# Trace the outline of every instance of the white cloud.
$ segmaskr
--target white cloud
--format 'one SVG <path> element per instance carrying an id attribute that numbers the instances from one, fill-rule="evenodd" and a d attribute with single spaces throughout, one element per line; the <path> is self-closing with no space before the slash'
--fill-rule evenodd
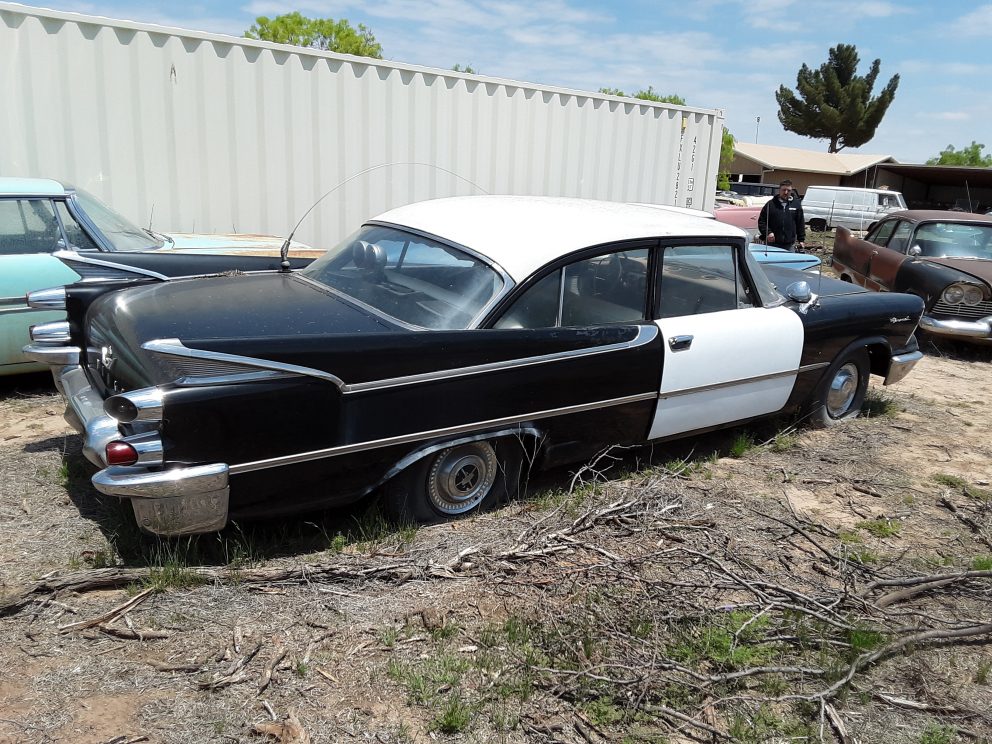
<path id="1" fill-rule="evenodd" d="M 921 112 L 920 116 L 933 118 L 946 121 L 963 121 L 971 118 L 967 112 L 959 111 L 947 111 L 945 112 L 941 112 L 927 113 Z"/>
<path id="2" fill-rule="evenodd" d="M 952 36 L 978 37 L 987 39 L 992 36 L 992 4 L 985 4 L 951 22 L 945 29 L 946 34 Z"/>

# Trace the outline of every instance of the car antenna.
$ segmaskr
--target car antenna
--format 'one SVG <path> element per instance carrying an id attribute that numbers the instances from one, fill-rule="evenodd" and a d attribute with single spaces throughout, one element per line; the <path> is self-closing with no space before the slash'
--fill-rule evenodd
<path id="1" fill-rule="evenodd" d="M 452 171 L 435 164 L 418 162 L 401 162 L 397 163 L 384 163 L 371 166 L 343 180 L 319 197 L 302 215 L 282 244 L 280 251 L 280 271 L 287 273 L 292 269 L 288 257 L 291 243 L 296 231 L 309 214 L 328 196 L 346 184 L 370 172 L 384 168 L 403 165 L 432 167 L 465 182 L 483 193 L 489 195 L 487 191 L 468 179 Z"/>

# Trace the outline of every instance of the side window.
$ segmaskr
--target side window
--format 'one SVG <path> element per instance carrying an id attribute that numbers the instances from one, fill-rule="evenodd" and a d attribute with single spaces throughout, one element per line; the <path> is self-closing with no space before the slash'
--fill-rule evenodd
<path id="1" fill-rule="evenodd" d="M 752 306 L 746 287 L 738 274 L 734 247 L 726 245 L 704 245 L 700 246 L 671 246 L 664 249 L 659 291 L 660 302 L 659 317 L 664 318 L 716 312 Z"/>
<path id="2" fill-rule="evenodd" d="M 641 321 L 645 319 L 648 257 L 649 249 L 615 252 L 576 262 L 565 267 L 560 324 L 564 326 L 582 326 Z"/>
<path id="3" fill-rule="evenodd" d="M 866 235 L 865 240 L 872 243 L 883 246 L 887 245 L 899 221 L 893 220 L 889 220 L 883 222 L 876 227 L 873 231 Z"/>
<path id="4" fill-rule="evenodd" d="M 56 201 L 56 207 L 69 243 L 67 247 L 71 250 L 98 250 L 98 247 L 92 239 L 83 229 L 69 211 L 65 203 L 61 201 Z"/>
<path id="5" fill-rule="evenodd" d="M 531 329 L 557 326 L 560 296 L 560 285 L 561 269 L 546 276 L 525 292 L 497 322 L 495 328 L 507 329 L 512 328 L 519 329 L 524 328 Z"/>
<path id="6" fill-rule="evenodd" d="M 912 225 L 908 222 L 900 221 L 891 238 L 888 243 L 888 248 L 905 254 L 912 229 Z"/>
<path id="7" fill-rule="evenodd" d="M 0 199 L 0 255 L 48 253 L 57 249 L 61 234 L 51 202 L 46 199 Z"/>
<path id="8" fill-rule="evenodd" d="M 646 249 L 613 252 L 575 262 L 545 277 L 525 292 L 495 324 L 495 328 L 539 328 L 559 326 L 586 326 L 642 322 L 646 316 L 648 266 L 650 250 Z"/>

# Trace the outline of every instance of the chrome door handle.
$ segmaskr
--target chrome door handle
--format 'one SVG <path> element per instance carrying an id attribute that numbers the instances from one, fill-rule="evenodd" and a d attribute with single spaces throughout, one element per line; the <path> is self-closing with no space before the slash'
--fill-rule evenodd
<path id="1" fill-rule="evenodd" d="M 681 351 L 690 348 L 694 337 L 691 335 L 679 335 L 668 338 L 669 347 L 673 351 Z"/>

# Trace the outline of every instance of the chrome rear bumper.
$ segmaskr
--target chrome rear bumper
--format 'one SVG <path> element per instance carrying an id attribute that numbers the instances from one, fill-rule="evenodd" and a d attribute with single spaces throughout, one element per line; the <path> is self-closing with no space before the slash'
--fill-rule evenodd
<path id="1" fill-rule="evenodd" d="M 87 459 L 102 469 L 93 476 L 92 481 L 97 490 L 105 494 L 130 499 L 137 523 L 144 531 L 166 536 L 172 536 L 219 531 L 227 523 L 229 498 L 228 467 L 225 463 L 170 468 L 134 466 L 129 467 L 107 466 L 105 449 L 109 442 L 123 438 L 117 420 L 105 413 L 101 396 L 90 384 L 82 367 L 76 365 L 53 369 L 57 385 L 67 400 L 66 420 L 83 436 L 83 452 Z"/>

